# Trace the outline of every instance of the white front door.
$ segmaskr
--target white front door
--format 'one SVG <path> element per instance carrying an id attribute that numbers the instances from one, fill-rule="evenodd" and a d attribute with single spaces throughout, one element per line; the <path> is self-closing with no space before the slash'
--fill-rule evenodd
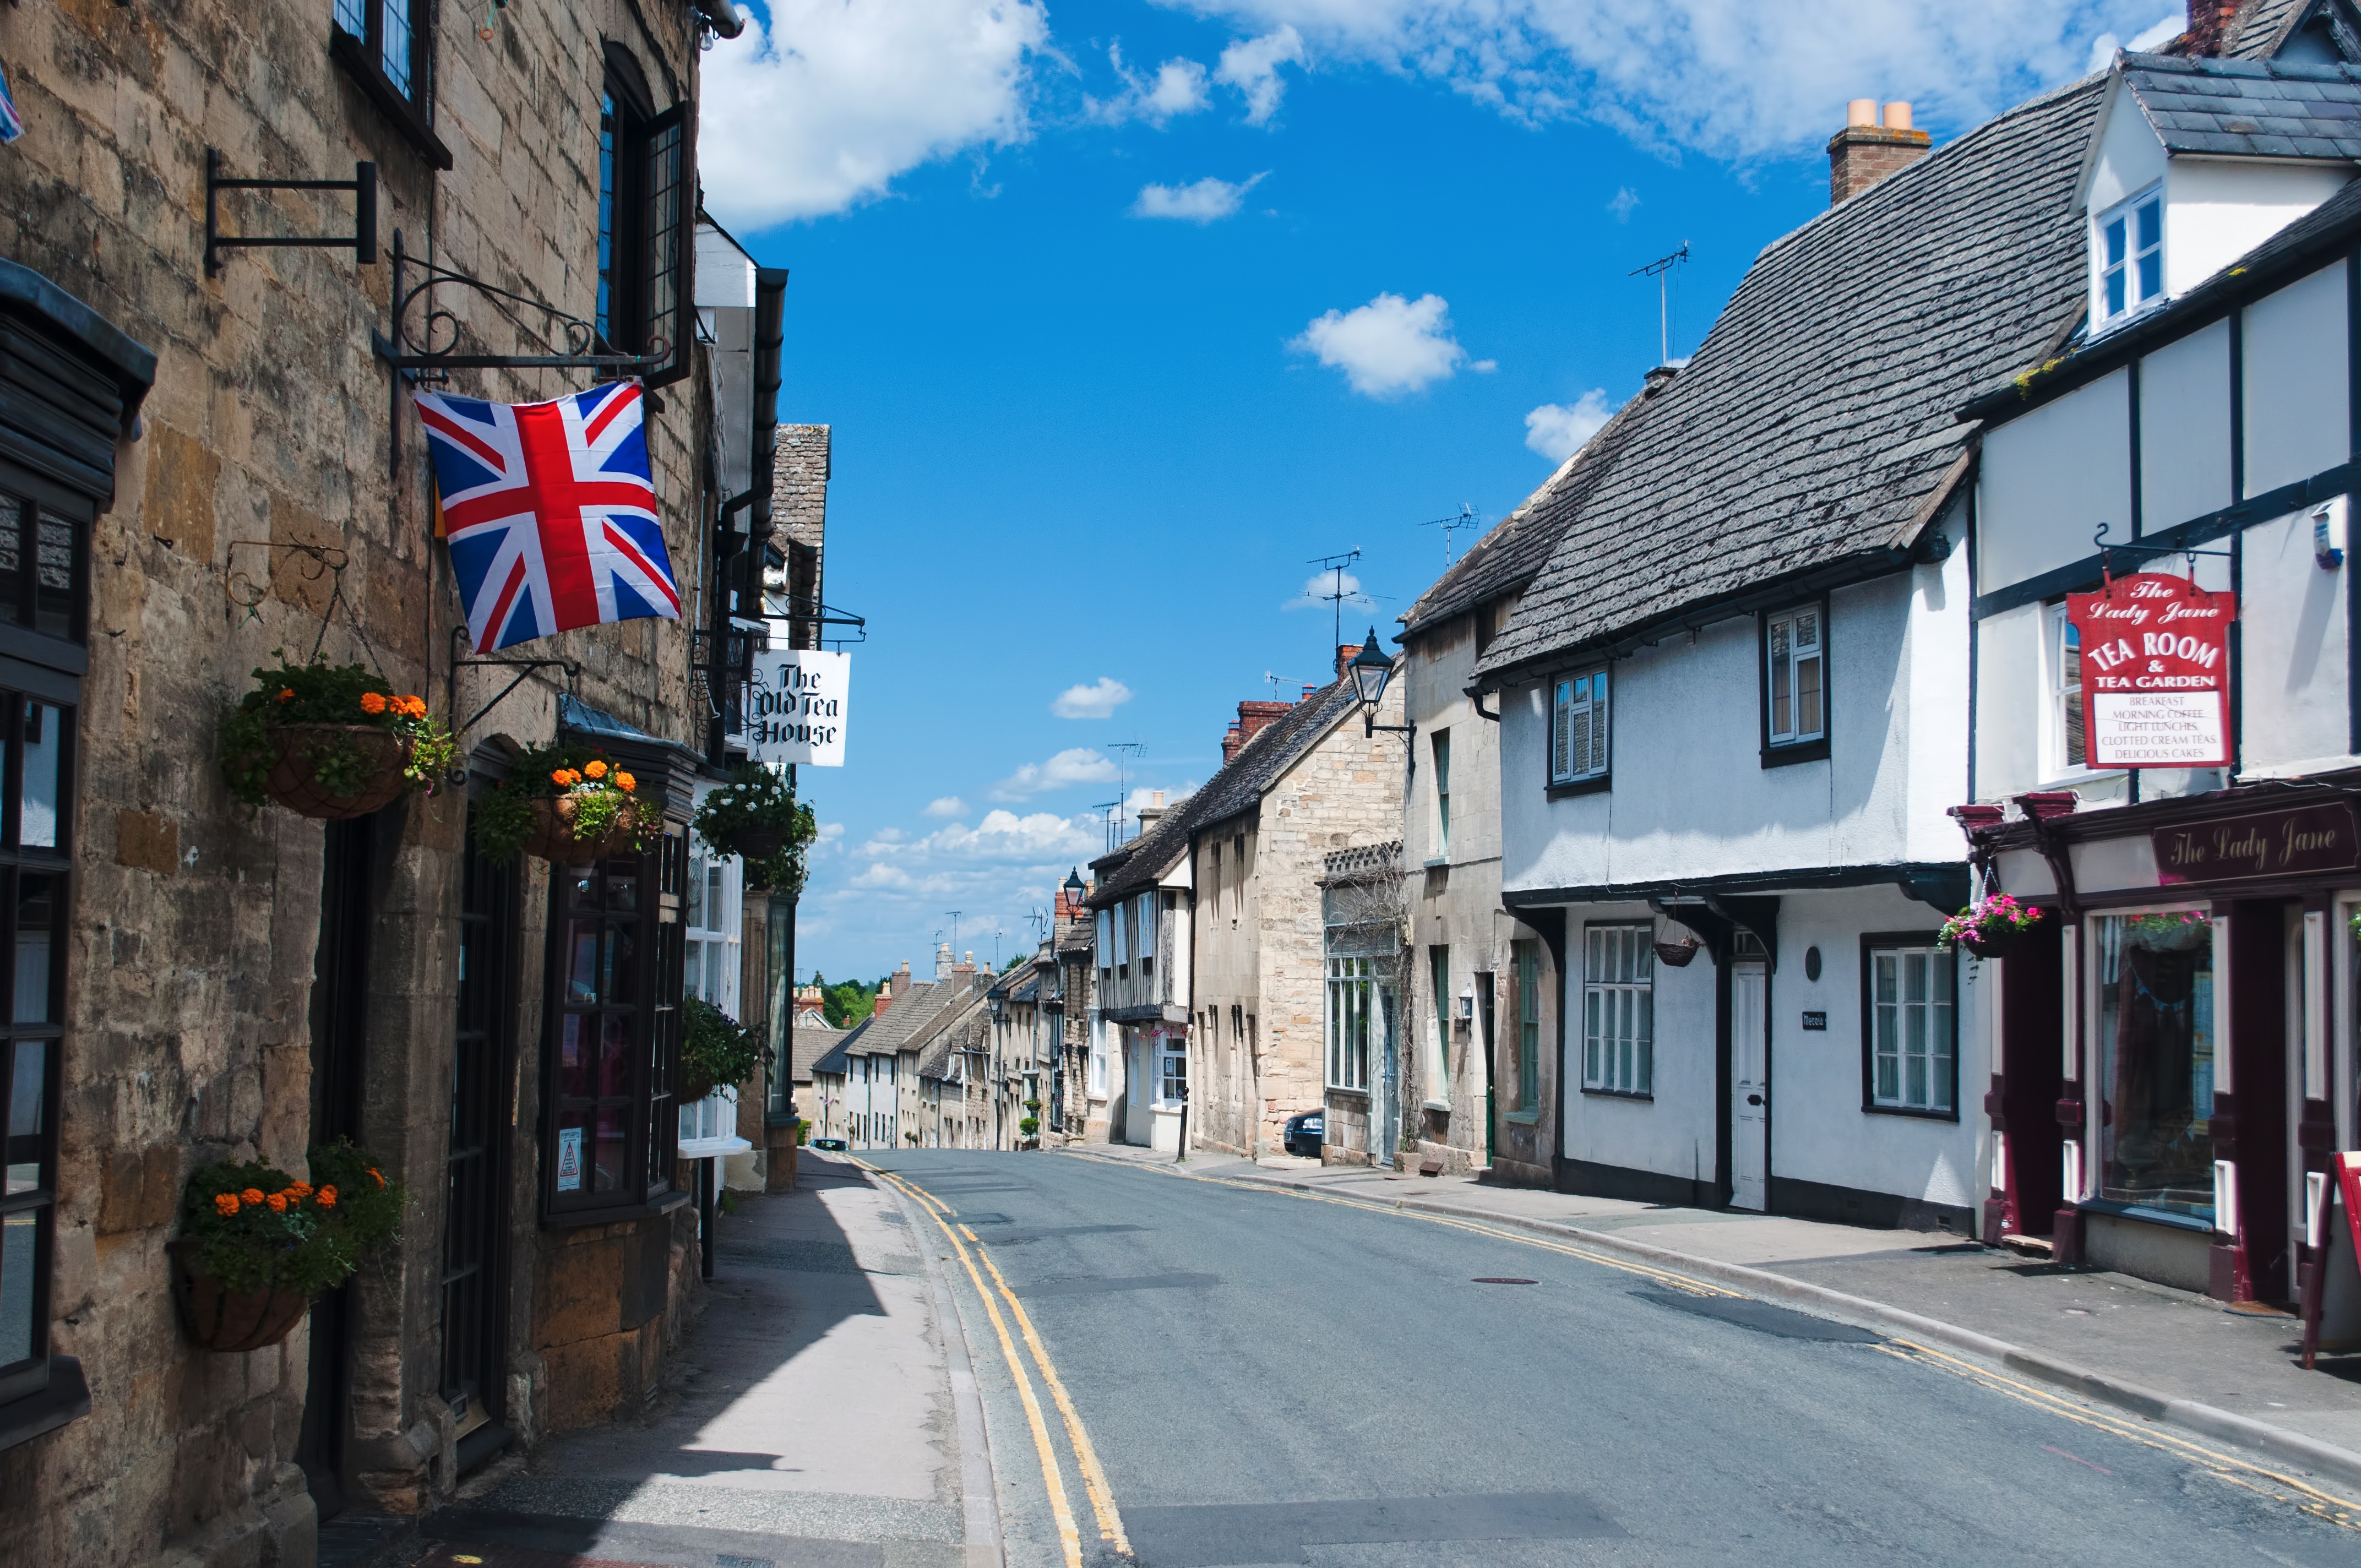
<path id="1" fill-rule="evenodd" d="M 1761 962 L 1740 962 L 1732 965 L 1730 1010 L 1732 1102 L 1731 1114 L 1732 1206 L 1761 1212 L 1767 1202 L 1767 971 Z"/>

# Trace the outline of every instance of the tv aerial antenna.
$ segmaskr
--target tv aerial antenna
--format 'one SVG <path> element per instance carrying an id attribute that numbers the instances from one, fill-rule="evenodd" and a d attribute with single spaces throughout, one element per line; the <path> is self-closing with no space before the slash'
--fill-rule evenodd
<path id="1" fill-rule="evenodd" d="M 1089 809 L 1104 814 L 1105 839 L 1105 849 L 1110 851 L 1117 847 L 1116 836 L 1119 821 L 1119 814 L 1123 802 L 1120 797 L 1116 801 L 1098 804 Z"/>
<path id="2" fill-rule="evenodd" d="M 1660 365 L 1670 363 L 1669 336 L 1668 280 L 1675 268 L 1686 262 L 1690 257 L 1690 244 L 1686 240 L 1676 251 L 1651 261 L 1626 275 L 1655 277 L 1659 286 L 1660 321 Z"/>
<path id="3" fill-rule="evenodd" d="M 1356 547 L 1349 552 L 1312 558 L 1309 563 L 1334 575 L 1332 591 L 1317 597 L 1332 602 L 1334 617 L 1329 659 L 1334 661 L 1335 648 L 1341 645 L 1341 608 L 1344 601 L 1357 595 L 1358 588 L 1349 592 L 1344 588 L 1345 567 L 1361 559 L 1362 551 Z"/>
<path id="4" fill-rule="evenodd" d="M 1145 750 L 1145 742 L 1136 740 L 1131 741 L 1107 743 L 1106 749 L 1117 753 L 1119 771 L 1119 796 L 1116 805 L 1118 816 L 1116 825 L 1119 833 L 1129 797 L 1127 777 L 1130 754 Z"/>
<path id="5" fill-rule="evenodd" d="M 1453 563 L 1453 534 L 1462 529 L 1476 530 L 1481 528 L 1481 513 L 1470 504 L 1464 501 L 1457 514 L 1433 520 L 1421 525 L 1437 527 L 1442 530 L 1445 552 L 1446 571 Z"/>

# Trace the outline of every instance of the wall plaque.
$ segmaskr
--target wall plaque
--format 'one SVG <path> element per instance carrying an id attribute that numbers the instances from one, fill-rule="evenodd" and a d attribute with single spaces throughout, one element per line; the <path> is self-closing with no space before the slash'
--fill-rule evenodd
<path id="1" fill-rule="evenodd" d="M 2150 836 L 2161 883 L 2177 883 L 2292 877 L 2355 870 L 2361 865 L 2361 840 L 2350 802 L 2340 799 L 2304 806 L 2255 812 L 2151 829 Z"/>
<path id="2" fill-rule="evenodd" d="M 1802 1028 L 1806 1031 L 1827 1031 L 1828 1025 L 1826 1011 L 1806 1011 L 1802 1014 Z"/>

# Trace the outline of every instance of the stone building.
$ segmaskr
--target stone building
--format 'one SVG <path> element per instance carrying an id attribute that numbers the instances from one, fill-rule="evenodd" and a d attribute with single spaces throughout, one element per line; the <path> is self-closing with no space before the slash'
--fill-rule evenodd
<path id="1" fill-rule="evenodd" d="M 0 1282 L 0 1564 L 310 1563 L 323 1516 L 416 1514 L 501 1448 L 640 1408 L 695 1304 L 697 1226 L 673 1151 L 672 1058 L 681 947 L 666 937 L 686 872 L 686 813 L 715 748 L 691 701 L 692 629 L 710 624 L 722 504 L 716 433 L 743 429 L 755 492 L 769 483 L 768 405 L 725 400 L 691 323 L 694 112 L 703 35 L 743 25 L 727 0 L 608 0 L 503 11 L 485 39 L 467 15 L 407 0 L 197 4 L 153 9 L 74 4 L 0 11 L 0 41 L 26 133 L 0 155 L 0 486 L 17 610 L 0 630 L 8 747 L 58 777 L 44 817 L 8 813 L 5 861 L 16 946 L 49 944 L 46 1016 L 14 1011 L 11 1124 L 39 1144 L 36 1186 L 8 1195 Z M 646 383 L 645 435 L 683 617 L 583 629 L 506 652 L 569 662 L 534 671 L 469 663 L 415 418 L 377 343 L 420 350 L 430 308 L 450 310 L 429 346 L 482 357 L 580 356 L 566 323 Z M 215 1159 L 258 1159 L 300 1175 L 308 1145 L 346 1135 L 372 1150 L 412 1198 L 401 1247 L 318 1303 L 283 1343 L 242 1354 L 202 1349 L 176 1320 L 170 1240 L 187 1173 Z M 461 728 L 467 778 L 343 823 L 234 806 L 219 769 L 214 722 L 280 648 L 299 661 L 313 652 L 369 665 Z M 606 747 L 665 813 L 659 847 L 593 867 L 490 866 L 469 849 L 468 804 L 522 747 L 568 732 Z M 563 924 L 601 938 L 635 930 L 640 1005 L 588 1003 L 557 981 Z M 582 390 L 600 369 L 466 365 L 437 378 L 441 389 L 511 402 Z M 561 1042 L 593 1012 L 612 1025 L 614 1102 L 572 1100 Z M 209 167 L 225 180 L 350 181 L 351 190 L 207 189 Z M 568 1182 L 553 1150 L 566 1127 L 589 1135 L 588 1176 Z M 437 269 L 506 292 L 444 280 L 426 300 L 393 295 L 395 256 L 407 291 Z M 778 293 L 757 311 L 774 368 Z M 735 536 L 757 544 L 767 523 L 740 511 Z"/>

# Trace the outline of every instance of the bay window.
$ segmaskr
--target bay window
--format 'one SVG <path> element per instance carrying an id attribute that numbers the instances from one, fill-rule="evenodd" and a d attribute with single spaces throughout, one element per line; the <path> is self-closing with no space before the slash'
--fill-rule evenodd
<path id="1" fill-rule="evenodd" d="M 2214 1147 L 2211 1134 L 2215 1077 L 2213 927 L 2204 911 L 2185 910 L 2092 916 L 2100 1019 L 2095 1052 L 2103 1111 L 2099 1120 L 2098 1199 L 2211 1224 L 2214 1220 Z"/>

